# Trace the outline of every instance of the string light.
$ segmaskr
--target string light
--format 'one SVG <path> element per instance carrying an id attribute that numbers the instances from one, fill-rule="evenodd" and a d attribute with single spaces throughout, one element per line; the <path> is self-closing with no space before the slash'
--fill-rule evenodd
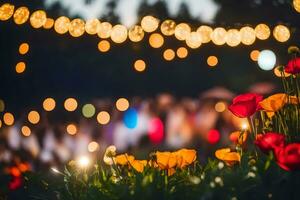
<path id="1" fill-rule="evenodd" d="M 214 44 L 218 45 L 222 45 L 226 43 L 227 32 L 224 28 L 220 27 L 216 27 L 218 28 L 215 28 L 211 34 L 211 39 Z"/>
<path id="2" fill-rule="evenodd" d="M 7 124 L 5 125 L 10 126 L 14 124 L 14 118 L 13 114 L 12 114 L 8 112 L 3 115 L 3 120 L 4 124 Z"/>
<path id="3" fill-rule="evenodd" d="M 184 41 L 182 40 L 186 40 L 186 39 L 190 33 L 191 32 L 191 28 L 188 24 L 184 23 L 181 23 L 177 25 L 175 29 L 175 37 L 179 40 Z"/>
<path id="4" fill-rule="evenodd" d="M 226 109 L 226 104 L 225 103 L 221 101 L 222 102 L 218 102 L 215 104 L 215 108 L 216 112 L 219 112 L 220 113 L 225 111 Z"/>
<path id="5" fill-rule="evenodd" d="M 295 10 L 299 13 L 300 13 L 300 0 L 293 0 L 293 6 Z"/>
<path id="6" fill-rule="evenodd" d="M 273 35 L 276 40 L 280 42 L 286 42 L 290 37 L 290 32 L 288 28 L 286 26 L 282 25 L 278 25 L 274 28 L 273 33 Z"/>
<path id="7" fill-rule="evenodd" d="M 258 59 L 258 58 L 260 51 L 256 50 L 253 50 L 252 52 L 251 50 L 250 57 L 253 61 L 257 61 Z"/>
<path id="8" fill-rule="evenodd" d="M 156 18 L 152 16 L 146 16 L 142 18 L 141 22 L 141 26 L 145 32 L 149 32 L 149 33 L 154 31 L 158 28 L 159 24 L 159 20 Z"/>
<path id="9" fill-rule="evenodd" d="M 96 109 L 95 109 L 94 105 L 90 104 L 85 104 L 87 105 L 84 105 L 82 109 L 82 113 L 84 117 L 89 118 L 93 117 L 95 114 Z"/>
<path id="10" fill-rule="evenodd" d="M 211 67 L 215 67 L 218 63 L 218 58 L 215 56 L 209 56 L 207 59 L 207 64 Z"/>
<path id="11" fill-rule="evenodd" d="M 68 17 L 63 16 L 59 17 L 59 18 L 55 20 L 54 27 L 55 31 L 60 34 L 64 34 L 68 32 L 69 30 L 70 23 L 70 19 Z"/>
<path id="12" fill-rule="evenodd" d="M 149 43 L 151 47 L 156 48 L 160 48 L 164 43 L 164 39 L 162 35 L 158 33 L 154 33 L 150 35 L 149 39 Z"/>
<path id="13" fill-rule="evenodd" d="M 24 24 L 29 18 L 30 13 L 27 7 L 21 7 L 19 8 L 15 11 L 15 12 L 13 16 L 14 20 L 15 23 L 19 25 Z"/>
<path id="14" fill-rule="evenodd" d="M 184 47 L 179 47 L 176 52 L 177 56 L 182 59 L 187 57 L 188 53 L 188 50 Z"/>
<path id="15" fill-rule="evenodd" d="M 119 98 L 116 102 L 116 106 L 117 110 L 122 111 L 120 112 L 126 111 L 129 107 L 129 101 L 125 98 Z"/>
<path id="16" fill-rule="evenodd" d="M 104 111 L 100 111 L 102 112 L 99 112 L 97 116 L 97 120 L 99 124 L 104 125 L 108 124 L 110 120 L 110 116 L 108 112 Z"/>
<path id="17" fill-rule="evenodd" d="M 175 57 L 175 52 L 171 49 L 166 49 L 163 54 L 163 56 L 165 60 L 170 61 L 174 59 Z"/>
<path id="18" fill-rule="evenodd" d="M 14 10 L 14 5 L 8 4 L 10 3 L 7 3 L 3 4 L 0 8 L 0 19 L 1 21 L 5 21 L 9 19 L 13 16 Z"/>
<path id="19" fill-rule="evenodd" d="M 111 34 L 111 38 L 113 42 L 118 43 L 124 43 L 122 42 L 126 41 L 127 37 L 127 28 L 125 26 L 121 25 L 117 24 L 119 25 L 115 25 L 112 29 Z"/>
<path id="20" fill-rule="evenodd" d="M 258 64 L 261 69 L 266 70 L 272 70 L 276 63 L 276 56 L 273 51 L 269 50 L 262 50 L 259 55 L 258 58 Z"/>
<path id="21" fill-rule="evenodd" d="M 75 124 L 71 124 L 67 125 L 67 126 L 66 130 L 68 134 L 73 135 L 75 135 L 77 132 L 77 128 Z"/>
<path id="22" fill-rule="evenodd" d="M 15 69 L 18 74 L 23 73 L 26 69 L 26 64 L 23 62 L 18 62 L 16 65 Z"/>
<path id="23" fill-rule="evenodd" d="M 129 39 L 133 42 L 137 42 L 141 41 L 144 37 L 144 31 L 141 26 L 137 25 L 135 25 L 135 26 L 130 29 L 129 28 L 128 35 Z"/>
<path id="24" fill-rule="evenodd" d="M 30 17 L 30 23 L 32 27 L 38 29 L 36 28 L 40 28 L 46 23 L 47 17 L 45 11 L 41 10 L 38 10 L 34 12 Z"/>
<path id="25" fill-rule="evenodd" d="M 2 121 L 0 119 L 0 129 L 2 126 Z"/>
<path id="26" fill-rule="evenodd" d="M 253 28 L 252 28 L 248 26 L 244 27 L 240 29 L 241 38 L 241 42 L 245 45 L 250 45 L 254 43 L 256 39 L 256 34 Z"/>
<path id="27" fill-rule="evenodd" d="M 46 22 L 43 26 L 43 28 L 47 29 L 51 29 L 54 25 L 54 19 L 50 18 L 47 18 Z"/>
<path id="28" fill-rule="evenodd" d="M 98 147 L 99 149 L 99 144 L 97 142 L 93 141 L 89 143 L 88 146 L 88 150 L 89 152 L 93 152 L 97 151 Z"/>
<path id="29" fill-rule="evenodd" d="M 175 21 L 171 20 L 167 19 L 169 20 L 166 20 L 162 23 L 160 27 L 162 34 L 167 35 L 165 36 L 170 36 L 174 34 L 175 32 L 176 25 Z"/>
<path id="30" fill-rule="evenodd" d="M 27 137 L 31 135 L 31 131 L 29 127 L 27 126 L 22 126 L 21 131 L 24 136 Z"/>
<path id="31" fill-rule="evenodd" d="M 98 36 L 101 38 L 109 38 L 110 36 L 110 34 L 112 29 L 112 25 L 108 22 L 104 22 L 100 24 L 99 27 Z"/>
<path id="32" fill-rule="evenodd" d="M 213 31 L 214 30 L 210 27 L 205 25 L 200 26 L 197 30 L 197 31 L 200 35 L 202 40 L 202 43 L 207 43 L 211 41 L 211 35 Z"/>
<path id="33" fill-rule="evenodd" d="M 64 107 L 67 111 L 71 112 L 76 110 L 78 105 L 77 100 L 73 98 L 70 98 L 66 99 L 64 103 Z"/>
<path id="34" fill-rule="evenodd" d="M 200 47 L 202 42 L 200 34 L 197 32 L 192 32 L 187 36 L 186 41 L 187 46 L 188 46 L 193 49 L 199 48 Z"/>
<path id="35" fill-rule="evenodd" d="M 85 30 L 88 34 L 93 35 L 97 34 L 99 32 L 100 22 L 98 19 L 89 19 L 88 21 L 87 19 L 85 26 Z"/>
<path id="36" fill-rule="evenodd" d="M 56 103 L 54 99 L 52 98 L 46 98 L 43 102 L 43 106 L 44 110 L 49 112 L 55 109 L 56 105 Z"/>
<path id="37" fill-rule="evenodd" d="M 103 40 L 98 43 L 98 47 L 99 51 L 104 52 L 105 52 L 109 51 L 110 47 L 110 43 L 106 40 Z"/>
<path id="38" fill-rule="evenodd" d="M 28 121 L 33 124 L 37 124 L 40 120 L 40 116 L 38 112 L 36 111 L 30 111 L 28 115 Z"/>
<path id="39" fill-rule="evenodd" d="M 29 44 L 27 43 L 22 43 L 19 47 L 19 53 L 22 55 L 26 54 L 29 50 Z"/>
<path id="40" fill-rule="evenodd" d="M 69 26 L 69 32 L 71 36 L 75 37 L 79 37 L 83 35 L 85 31 L 85 22 L 81 19 L 77 18 L 77 19 L 72 20 Z"/>
<path id="41" fill-rule="evenodd" d="M 265 40 L 269 38 L 271 33 L 270 28 L 265 24 L 258 24 L 255 28 L 256 37 L 261 40 Z"/>
<path id="42" fill-rule="evenodd" d="M 226 40 L 227 45 L 228 45 L 232 47 L 238 46 L 239 45 L 241 41 L 241 37 L 240 32 L 236 29 L 231 29 L 227 31 L 227 35 Z"/>
<path id="43" fill-rule="evenodd" d="M 134 64 L 134 69 L 139 72 L 143 72 L 146 68 L 146 64 L 143 60 L 139 59 L 140 60 L 136 60 Z"/>

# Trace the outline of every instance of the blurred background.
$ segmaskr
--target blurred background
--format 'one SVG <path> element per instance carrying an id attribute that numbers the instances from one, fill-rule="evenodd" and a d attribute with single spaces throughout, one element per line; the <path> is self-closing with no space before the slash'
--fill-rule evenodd
<path id="1" fill-rule="evenodd" d="M 189 48 L 186 43 L 163 35 L 163 44 L 155 49 L 149 40 L 150 34 L 146 33 L 142 41 L 136 43 L 128 40 L 118 45 L 109 39 L 102 39 L 95 35 L 85 34 L 77 39 L 69 34 L 58 35 L 54 29 L 33 29 L 28 22 L 21 26 L 16 25 L 13 20 L 0 21 L 0 135 L 0 163 L 11 166 L 24 163 L 32 170 L 48 170 L 50 166 L 61 166 L 68 161 L 82 155 L 100 156 L 108 145 L 116 145 L 118 152 L 130 152 L 141 158 L 145 158 L 148 153 L 155 150 L 169 150 L 187 147 L 199 149 L 200 159 L 205 161 L 208 156 L 212 156 L 215 149 L 229 143 L 229 135 L 232 131 L 239 130 L 245 121 L 234 117 L 226 108 L 234 96 L 242 92 L 254 92 L 267 95 L 281 90 L 281 80 L 271 71 L 263 71 L 257 63 L 257 52 L 268 49 L 276 54 L 276 66 L 283 65 L 288 61 L 287 47 L 298 44 L 300 33 L 299 29 L 300 17 L 289 0 L 116 0 L 36 0 L 26 1 L 0 1 L 13 4 L 17 7 L 26 6 L 31 11 L 41 9 L 46 11 L 48 16 L 55 19 L 63 15 L 72 19 L 78 17 L 83 19 L 98 18 L 102 22 L 107 21 L 114 25 L 120 23 L 129 28 L 140 22 L 144 16 L 151 15 L 161 20 L 172 19 L 177 23 L 186 22 L 195 30 L 201 25 L 238 29 L 247 25 L 254 28 L 259 23 L 265 23 L 272 29 L 279 24 L 289 27 L 290 35 L 287 41 L 281 42 L 271 36 L 266 40 L 256 40 L 252 45 L 240 45 L 233 47 L 227 45 L 219 46 L 212 43 L 203 44 L 197 49 Z M 171 49 L 174 54 L 171 58 L 166 55 L 166 49 Z M 100 42 L 105 40 L 106 50 L 102 49 Z"/>

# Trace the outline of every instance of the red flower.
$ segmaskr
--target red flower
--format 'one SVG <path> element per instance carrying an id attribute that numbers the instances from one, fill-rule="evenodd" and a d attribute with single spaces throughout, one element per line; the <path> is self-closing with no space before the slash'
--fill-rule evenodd
<path id="1" fill-rule="evenodd" d="M 277 159 L 277 164 L 283 169 L 287 171 L 295 170 L 299 170 L 300 168 L 300 143 L 293 143 L 281 148 L 277 148 L 275 151 L 276 161 Z"/>
<path id="2" fill-rule="evenodd" d="M 257 94 L 251 93 L 247 93 L 238 96 L 233 99 L 233 103 L 229 106 L 229 110 L 236 116 L 242 118 L 248 117 L 252 116 L 255 112 L 261 108 L 259 105 L 259 102 L 263 100 L 263 96 Z"/>
<path id="3" fill-rule="evenodd" d="M 268 153 L 269 151 L 274 150 L 277 148 L 283 148 L 285 144 L 285 136 L 282 134 L 275 133 L 271 132 L 264 134 L 259 134 L 256 139 L 254 143 L 260 148 L 260 150 L 264 152 L 264 153 Z"/>
<path id="4" fill-rule="evenodd" d="M 295 58 L 291 60 L 290 60 L 286 66 L 285 68 L 285 72 L 292 74 L 296 74 L 300 73 L 300 58 Z"/>

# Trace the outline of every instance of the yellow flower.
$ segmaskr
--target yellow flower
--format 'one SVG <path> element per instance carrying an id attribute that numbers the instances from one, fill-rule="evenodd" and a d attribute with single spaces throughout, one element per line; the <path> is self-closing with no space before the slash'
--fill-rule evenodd
<path id="1" fill-rule="evenodd" d="M 177 160 L 176 155 L 170 152 L 156 152 L 156 161 L 160 169 L 169 169 L 175 167 L 177 163 Z"/>
<path id="2" fill-rule="evenodd" d="M 141 173 L 144 171 L 144 167 L 147 165 L 147 161 L 145 160 L 132 160 L 131 162 L 130 160 L 130 165 L 137 171 Z"/>
<path id="3" fill-rule="evenodd" d="M 117 155 L 115 158 L 116 163 L 120 165 L 126 165 L 134 160 L 135 160 L 134 156 L 125 154 L 120 154 L 122 155 Z"/>
<path id="4" fill-rule="evenodd" d="M 179 150 L 175 152 L 174 152 L 177 157 L 177 167 L 183 168 L 184 167 L 193 163 L 196 159 L 197 155 L 196 156 L 196 151 L 194 150 L 186 149 L 182 149 L 180 150 Z"/>
<path id="5" fill-rule="evenodd" d="M 265 99 L 258 104 L 266 111 L 269 112 L 275 112 L 281 109 L 287 102 L 287 95 L 283 93 L 280 93 L 273 95 Z"/>
<path id="6" fill-rule="evenodd" d="M 239 153 L 235 152 L 231 152 L 231 149 L 229 148 L 222 148 L 224 149 L 220 149 L 215 152 L 215 156 L 220 160 L 224 161 L 227 165 L 232 166 L 235 164 L 240 162 L 241 161 L 241 157 Z"/>
<path id="7" fill-rule="evenodd" d="M 235 131 L 231 133 L 229 137 L 231 141 L 237 144 L 242 145 L 247 141 L 248 133 L 249 132 L 243 132 L 243 133 L 240 131 Z"/>

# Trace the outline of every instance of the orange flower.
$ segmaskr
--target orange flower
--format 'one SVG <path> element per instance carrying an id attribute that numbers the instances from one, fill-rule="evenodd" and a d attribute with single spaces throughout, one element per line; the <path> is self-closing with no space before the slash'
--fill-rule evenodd
<path id="1" fill-rule="evenodd" d="M 297 105 L 298 105 L 299 101 L 296 96 L 290 96 L 290 104 Z"/>
<path id="2" fill-rule="evenodd" d="M 170 176 L 171 176 L 177 171 L 173 168 L 168 169 L 168 173 L 167 171 L 169 177 Z"/>
<path id="3" fill-rule="evenodd" d="M 145 160 L 132 160 L 131 162 L 130 160 L 130 165 L 137 171 L 141 173 L 144 171 L 144 167 L 147 165 L 147 161 Z"/>
<path id="4" fill-rule="evenodd" d="M 174 152 L 177 157 L 177 166 L 180 168 L 182 168 L 191 164 L 195 161 L 197 156 L 196 153 L 198 153 L 194 150 L 188 149 L 182 149 L 180 150 L 179 150 L 175 152 Z"/>
<path id="5" fill-rule="evenodd" d="M 248 136 L 248 132 L 243 132 L 243 133 L 240 131 L 235 131 L 231 133 L 229 137 L 231 141 L 235 143 L 236 144 L 242 145 L 243 144 L 246 142 Z"/>
<path id="6" fill-rule="evenodd" d="M 220 149 L 215 152 L 215 156 L 220 160 L 224 161 L 228 166 L 233 166 L 235 164 L 240 162 L 241 158 L 240 154 L 236 152 L 231 152 L 231 149 L 229 148 L 222 148 L 224 149 Z"/>
<path id="7" fill-rule="evenodd" d="M 270 112 L 275 112 L 281 109 L 287 102 L 287 95 L 283 93 L 280 93 L 270 96 L 259 103 L 259 104 L 265 111 Z"/>
<path id="8" fill-rule="evenodd" d="M 156 161 L 160 169 L 169 169 L 175 167 L 177 164 L 177 159 L 175 154 L 170 152 L 156 152 Z"/>
<path id="9" fill-rule="evenodd" d="M 117 155 L 115 158 L 116 163 L 120 165 L 126 165 L 131 162 L 134 161 L 135 157 L 134 159 L 134 156 L 129 155 L 125 154 L 119 154 L 121 155 Z"/>

